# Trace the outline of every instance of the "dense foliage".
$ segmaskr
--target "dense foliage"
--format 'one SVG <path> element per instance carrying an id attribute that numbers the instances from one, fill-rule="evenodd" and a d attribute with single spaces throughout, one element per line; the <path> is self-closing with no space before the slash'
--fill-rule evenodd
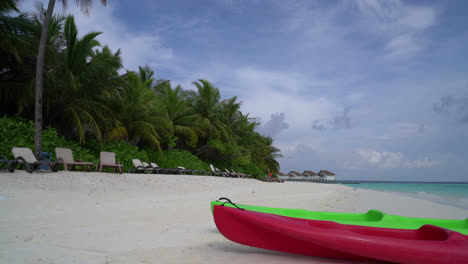
<path id="1" fill-rule="evenodd" d="M 207 171 L 210 163 L 221 168 L 232 168 L 238 171 L 258 175 L 279 170 L 279 163 L 275 160 L 280 157 L 279 150 L 273 146 L 273 139 L 259 134 L 255 129 L 258 124 L 240 111 L 241 103 L 234 97 L 223 100 L 219 89 L 203 78 L 193 82 L 195 90 L 185 90 L 180 86 L 172 87 L 169 80 L 156 80 L 150 67 L 139 67 L 138 71 L 127 71 L 121 76 L 122 66 L 120 50 L 114 52 L 95 39 L 101 32 L 79 33 L 73 17 L 54 15 L 50 23 L 45 62 L 43 105 L 43 125 L 48 128 L 43 132 L 43 150 L 52 153 L 55 146 L 70 146 L 77 158 L 95 161 L 100 150 L 119 152 L 125 167 L 131 166 L 131 158 L 158 161 L 161 166 L 173 167 L 180 166 Z M 0 115 L 17 116 L 13 118 L 3 117 L 0 129 L 10 136 L 0 142 L 0 154 L 9 153 L 12 146 L 33 147 L 32 124 L 17 118 L 21 117 L 31 121 L 34 116 L 34 85 L 35 59 L 44 13 L 42 8 L 34 15 L 20 13 L 16 6 L 17 1 L 0 2 Z"/>

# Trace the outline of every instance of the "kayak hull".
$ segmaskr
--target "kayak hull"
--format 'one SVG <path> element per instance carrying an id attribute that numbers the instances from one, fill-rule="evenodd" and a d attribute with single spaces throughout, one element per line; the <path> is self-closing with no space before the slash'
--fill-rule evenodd
<path id="1" fill-rule="evenodd" d="M 441 219 L 407 217 L 388 214 L 374 209 L 370 210 L 366 213 L 341 213 L 331 212 L 311 211 L 300 209 L 288 209 L 236 204 L 239 207 L 247 210 L 298 218 L 314 220 L 332 221 L 343 224 L 365 226 L 385 228 L 406 229 L 418 229 L 426 224 L 433 225 L 452 230 L 463 234 L 468 235 L 468 219 L 463 220 Z M 211 201 L 211 210 L 216 205 L 223 205 L 229 207 L 234 207 L 232 204 L 219 201 Z"/>
<path id="2" fill-rule="evenodd" d="M 214 206 L 213 210 L 214 220 L 219 231 L 228 239 L 234 242 L 249 246 L 291 253 L 322 257 L 351 260 L 376 260 L 399 263 L 417 264 L 421 263 L 434 264 L 438 263 L 457 264 L 468 264 L 468 236 L 439 227 L 426 225 L 417 230 L 411 230 L 380 228 L 340 224 L 335 222 L 294 218 L 221 206 Z"/>

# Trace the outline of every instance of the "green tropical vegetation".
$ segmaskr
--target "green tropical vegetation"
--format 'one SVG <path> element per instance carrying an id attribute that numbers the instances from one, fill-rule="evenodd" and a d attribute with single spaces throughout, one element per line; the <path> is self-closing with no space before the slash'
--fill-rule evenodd
<path id="1" fill-rule="evenodd" d="M 96 39 L 102 32 L 79 32 L 73 16 L 52 15 L 47 25 L 48 31 L 44 53 L 44 72 L 40 77 L 43 82 L 41 124 L 42 150 L 53 154 L 56 146 L 71 147 L 76 157 L 97 162 L 100 150 L 114 151 L 127 168 L 131 167 L 131 158 L 155 161 L 164 167 L 182 166 L 193 169 L 208 170 L 210 162 L 220 168 L 227 168 L 257 176 L 278 172 L 279 166 L 277 160 L 281 155 L 278 148 L 274 147 L 272 138 L 263 136 L 255 130 L 259 123 L 240 110 L 242 102 L 235 97 L 223 99 L 219 89 L 206 79 L 195 80 L 192 87 L 172 86 L 171 82 L 162 78 L 155 79 L 155 72 L 149 66 L 140 66 L 137 71 L 123 70 L 120 50 L 114 51 Z M 34 147 L 36 130 L 34 121 L 37 114 L 35 107 L 37 80 L 36 70 L 40 39 L 48 12 L 40 6 L 35 14 L 22 13 L 17 7 L 19 0 L 0 1 L 0 118 L 0 154 L 11 155 L 11 147 L 16 146 Z"/>

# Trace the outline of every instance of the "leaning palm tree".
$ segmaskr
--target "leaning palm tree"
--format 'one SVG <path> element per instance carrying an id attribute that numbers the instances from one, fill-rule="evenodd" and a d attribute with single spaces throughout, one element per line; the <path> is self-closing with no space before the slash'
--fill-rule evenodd
<path id="1" fill-rule="evenodd" d="M 34 148 L 36 156 L 40 157 L 41 152 L 42 138 L 42 105 L 43 97 L 42 99 L 43 81 L 44 64 L 46 45 L 49 28 L 49 25 L 53 12 L 55 5 L 56 0 L 49 0 L 47 11 L 43 22 L 40 41 L 38 51 L 36 69 L 36 78 L 35 111 L 35 146 Z M 81 8 L 84 13 L 88 13 L 90 8 L 92 7 L 92 0 L 75 0 L 76 2 Z M 68 1 L 66 0 L 60 0 L 60 1 L 64 7 L 67 7 Z M 101 0 L 102 4 L 106 5 L 106 0 Z M 13 2 L 13 0 L 8 0 L 9 2 Z"/>

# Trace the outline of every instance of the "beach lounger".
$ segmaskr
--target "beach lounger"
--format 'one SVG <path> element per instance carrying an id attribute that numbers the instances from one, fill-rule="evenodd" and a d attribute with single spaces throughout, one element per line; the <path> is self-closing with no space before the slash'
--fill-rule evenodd
<path id="1" fill-rule="evenodd" d="M 195 175 L 199 173 L 199 171 L 195 169 L 187 169 L 181 166 L 178 166 L 178 167 L 181 171 L 181 173 L 189 175 Z"/>
<path id="2" fill-rule="evenodd" d="M 226 168 L 225 167 L 225 171 L 229 177 L 235 177 L 240 178 L 240 175 L 236 173 L 234 173 L 230 171 Z"/>
<path id="3" fill-rule="evenodd" d="M 158 173 L 156 174 L 163 173 L 164 170 L 163 169 L 158 167 L 154 167 L 150 165 L 146 162 L 142 162 L 143 167 L 145 167 L 149 172 L 154 173 Z"/>
<path id="4" fill-rule="evenodd" d="M 81 166 L 86 169 L 84 170 L 91 171 L 92 171 L 94 164 L 91 162 L 84 162 L 83 160 L 79 159 L 74 160 L 73 154 L 71 149 L 67 148 L 58 148 L 60 147 L 56 148 L 55 149 L 56 156 L 58 161 L 61 161 L 64 167 L 64 170 L 72 170 L 77 166 Z"/>
<path id="5" fill-rule="evenodd" d="M 152 162 L 150 164 L 153 169 L 156 169 L 164 174 L 180 174 L 181 169 L 177 168 L 163 168 L 159 167 L 156 163 Z M 159 173 L 158 171 L 157 173 Z"/>
<path id="6" fill-rule="evenodd" d="M 18 162 L 15 158 L 15 160 L 8 160 L 5 156 L 1 155 L 0 156 L 0 163 L 4 163 L 6 166 L 8 171 L 12 173 L 13 173 L 16 168 Z"/>
<path id="7" fill-rule="evenodd" d="M 212 172 L 213 177 L 214 176 L 218 176 L 227 177 L 230 175 L 226 172 L 223 172 L 218 169 L 211 164 L 210 163 L 210 168 Z"/>
<path id="8" fill-rule="evenodd" d="M 230 173 L 233 177 L 244 178 L 248 177 L 248 174 L 240 173 L 235 172 L 232 168 L 230 172 L 227 168 L 226 170 L 225 168 L 226 172 Z"/>
<path id="9" fill-rule="evenodd" d="M 12 152 L 18 163 L 23 163 L 25 167 L 27 172 L 31 173 L 35 170 L 39 169 L 39 166 L 44 165 L 46 165 L 51 171 L 56 172 L 57 170 L 57 165 L 62 164 L 61 162 L 57 161 L 51 161 L 44 159 L 37 160 L 31 149 L 27 148 L 19 147 L 13 147 Z"/>
<path id="10" fill-rule="evenodd" d="M 241 178 L 249 178 L 250 176 L 251 175 L 243 173 L 239 173 L 235 172 L 232 168 L 231 170 L 233 173 L 237 173 Z"/>
<path id="11" fill-rule="evenodd" d="M 138 159 L 132 159 L 132 162 L 135 168 L 133 169 L 129 169 L 128 172 L 131 173 L 148 173 L 149 171 L 153 171 L 152 168 L 148 168 Z"/>
<path id="12" fill-rule="evenodd" d="M 102 172 L 103 168 L 109 167 L 110 168 L 114 168 L 114 171 L 115 173 L 118 168 L 121 175 L 123 172 L 123 165 L 116 161 L 115 154 L 114 152 L 100 152 L 100 161 L 97 167 L 96 166 L 96 171 L 98 171 Z"/>
<path id="13" fill-rule="evenodd" d="M 231 173 L 229 172 L 224 172 L 220 170 L 216 167 L 215 166 L 215 171 L 219 173 L 220 173 L 221 176 L 226 177 L 232 177 Z"/>

